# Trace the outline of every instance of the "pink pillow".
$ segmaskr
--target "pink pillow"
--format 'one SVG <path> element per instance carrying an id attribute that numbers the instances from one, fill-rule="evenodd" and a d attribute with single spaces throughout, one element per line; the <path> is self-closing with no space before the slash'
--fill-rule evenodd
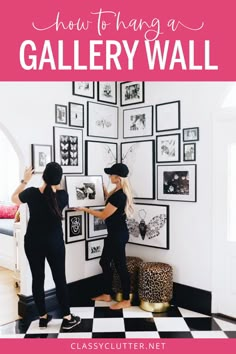
<path id="1" fill-rule="evenodd" d="M 16 213 L 18 209 L 18 206 L 16 205 L 0 205 L 0 219 L 14 219 Z"/>

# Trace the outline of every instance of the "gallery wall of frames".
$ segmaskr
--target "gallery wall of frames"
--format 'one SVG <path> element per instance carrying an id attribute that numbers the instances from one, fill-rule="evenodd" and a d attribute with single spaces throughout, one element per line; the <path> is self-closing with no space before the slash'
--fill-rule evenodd
<path id="1" fill-rule="evenodd" d="M 108 177 L 104 172 L 104 167 L 108 167 L 117 162 L 122 162 L 128 165 L 130 172 L 129 176 L 133 191 L 135 204 L 135 211 L 133 217 L 127 221 L 130 233 L 130 244 L 165 249 L 170 249 L 169 219 L 171 215 L 170 205 L 166 205 L 166 201 L 185 202 L 197 202 L 197 177 L 196 152 L 199 139 L 199 127 L 182 127 L 181 120 L 181 106 L 185 103 L 178 100 L 167 102 L 157 102 L 152 105 L 145 105 L 145 82 L 134 82 L 72 82 L 71 87 L 73 101 L 66 103 L 55 102 L 55 122 L 52 133 L 52 145 L 36 144 L 31 145 L 32 165 L 36 173 L 42 173 L 47 163 L 51 161 L 56 161 L 63 167 L 65 186 L 69 195 L 69 208 L 80 206 L 86 206 L 102 210 L 104 206 L 104 199 L 102 183 L 107 184 Z M 100 257 L 107 231 L 104 221 L 80 211 L 66 209 L 64 218 L 65 236 L 66 244 L 85 241 L 85 260 L 92 260 Z"/>

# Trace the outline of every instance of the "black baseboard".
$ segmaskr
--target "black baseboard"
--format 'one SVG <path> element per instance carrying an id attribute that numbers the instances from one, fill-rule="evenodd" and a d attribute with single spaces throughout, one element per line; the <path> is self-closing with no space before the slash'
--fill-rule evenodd
<path id="1" fill-rule="evenodd" d="M 174 283 L 173 296 L 171 303 L 177 306 L 182 307 L 197 312 L 208 315 L 211 315 L 211 292 L 176 283 Z M 98 273 L 98 275 L 74 282 L 68 284 L 70 300 L 70 307 L 77 307 L 79 302 L 80 306 L 87 305 L 90 298 L 98 295 L 102 293 L 103 286 L 102 279 L 102 275 Z M 36 308 L 32 296 L 17 295 L 19 296 L 18 313 L 20 317 L 34 318 L 38 316 Z M 45 298 L 47 310 L 49 312 L 58 309 L 58 302 L 57 302 L 55 289 L 52 289 L 45 292 Z"/>

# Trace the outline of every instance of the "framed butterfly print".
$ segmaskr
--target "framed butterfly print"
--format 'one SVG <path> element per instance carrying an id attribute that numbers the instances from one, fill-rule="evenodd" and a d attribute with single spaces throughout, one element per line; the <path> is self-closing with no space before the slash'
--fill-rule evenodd
<path id="1" fill-rule="evenodd" d="M 134 206 L 134 213 L 132 218 L 128 220 L 127 225 L 128 225 L 130 237 L 129 238 L 129 243 L 145 246 L 163 249 L 169 249 L 169 205 L 152 205 L 137 203 Z"/>
<path id="2" fill-rule="evenodd" d="M 82 130 L 78 129 L 68 128 L 54 127 L 53 130 L 54 159 L 54 161 L 59 163 L 62 167 L 64 173 L 83 173 L 83 134 Z"/>

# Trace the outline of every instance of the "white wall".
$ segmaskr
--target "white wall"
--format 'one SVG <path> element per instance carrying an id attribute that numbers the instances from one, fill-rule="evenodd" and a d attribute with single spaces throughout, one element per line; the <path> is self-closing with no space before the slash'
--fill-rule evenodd
<path id="1" fill-rule="evenodd" d="M 174 269 L 174 281 L 180 283 L 207 290 L 212 290 L 211 278 L 212 274 L 212 193 L 211 189 L 212 179 L 212 114 L 220 104 L 231 84 L 227 83 L 175 82 L 146 82 L 145 87 L 145 103 L 139 106 L 163 103 L 177 100 L 181 100 L 181 128 L 198 126 L 200 130 L 200 141 L 196 143 L 197 155 L 197 203 L 148 201 L 148 203 L 154 203 L 170 205 L 170 250 L 163 250 L 129 244 L 126 252 L 130 255 L 136 255 L 141 257 L 145 260 L 166 262 L 172 265 Z M 55 104 L 68 104 L 69 101 L 81 103 L 87 103 L 84 98 L 72 95 L 72 82 L 24 82 L 8 83 L 0 82 L 1 108 L 1 124 L 11 135 L 14 139 L 14 144 L 18 148 L 23 169 L 25 164 L 30 165 L 30 144 L 52 144 L 53 128 L 55 124 Z M 100 273 L 99 260 L 85 261 L 85 247 L 84 242 L 77 242 L 66 246 L 67 256 L 67 281 L 71 282 Z M 27 274 L 27 281 L 24 277 L 22 292 L 25 296 L 31 294 L 31 281 Z M 46 289 L 54 287 L 51 277 L 47 273 Z M 122 132 L 122 108 L 120 114 L 120 132 Z M 41 179 L 34 177 L 33 184 L 39 184 Z M 86 137 L 86 124 L 83 135 Z"/>

